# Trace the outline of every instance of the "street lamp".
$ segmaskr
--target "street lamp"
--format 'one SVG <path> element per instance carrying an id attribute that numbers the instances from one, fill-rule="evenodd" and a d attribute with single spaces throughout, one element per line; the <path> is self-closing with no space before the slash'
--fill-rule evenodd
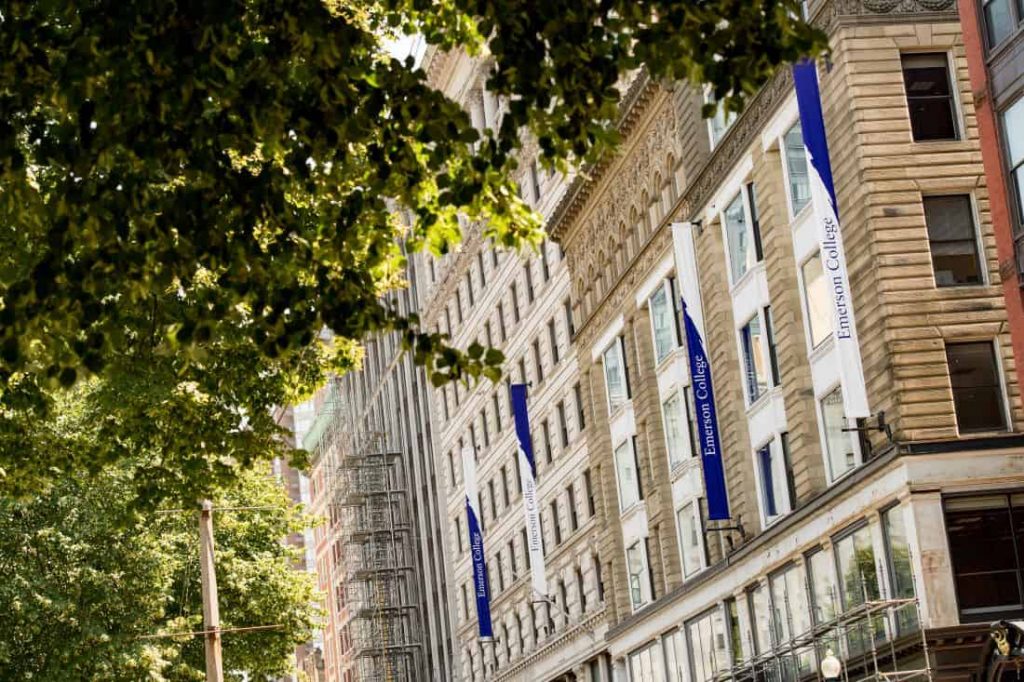
<path id="1" fill-rule="evenodd" d="M 840 661 L 834 654 L 832 650 L 828 648 L 820 665 L 820 670 L 825 680 L 838 680 L 842 671 L 842 665 Z"/>

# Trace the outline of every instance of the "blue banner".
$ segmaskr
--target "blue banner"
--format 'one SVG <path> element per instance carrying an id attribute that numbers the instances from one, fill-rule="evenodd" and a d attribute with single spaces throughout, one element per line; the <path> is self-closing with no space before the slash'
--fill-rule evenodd
<path id="1" fill-rule="evenodd" d="M 480 516 L 479 500 L 476 477 L 475 454 L 471 447 L 464 447 L 462 454 L 466 495 L 467 526 L 469 537 L 470 552 L 473 569 L 473 581 L 479 628 L 479 637 L 484 638 L 493 638 L 493 631 L 490 610 L 490 601 L 489 584 L 484 550 L 482 530 L 479 522 Z"/>
<path id="2" fill-rule="evenodd" d="M 535 595 L 541 598 L 547 598 L 543 541 L 536 487 L 537 483 L 536 468 L 531 438 L 527 405 L 527 384 L 511 384 L 510 389 L 510 398 L 518 444 L 519 468 L 527 533 L 528 553 L 531 569 L 531 583 Z"/>
<path id="3" fill-rule="evenodd" d="M 687 347 L 697 426 L 697 436 L 701 453 L 709 520 L 726 520 L 730 518 L 730 514 L 721 449 L 710 362 L 706 354 L 701 334 L 688 311 L 685 298 L 682 302 Z"/>

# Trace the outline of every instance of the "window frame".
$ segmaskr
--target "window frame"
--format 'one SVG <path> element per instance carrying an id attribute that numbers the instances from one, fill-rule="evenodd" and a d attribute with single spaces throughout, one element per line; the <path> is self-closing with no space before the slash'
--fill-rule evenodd
<path id="1" fill-rule="evenodd" d="M 825 284 L 827 294 L 827 282 L 825 282 L 824 263 L 820 248 L 814 248 L 811 254 L 798 263 L 797 272 L 800 289 L 801 306 L 804 317 L 804 331 L 805 339 L 809 353 L 813 353 L 827 344 L 834 337 L 835 315 L 829 298 L 829 314 L 828 318 L 829 324 L 828 333 L 821 337 L 819 341 L 815 342 L 815 337 L 808 286 L 805 274 L 805 268 L 810 261 L 817 258 L 821 265 L 822 280 Z"/>
<path id="2" fill-rule="evenodd" d="M 970 434 L 1005 433 L 1013 428 L 1012 413 L 1009 404 L 1005 373 L 999 346 L 998 339 L 986 339 L 968 338 L 966 339 L 950 339 L 944 341 L 947 369 L 949 373 L 950 386 L 954 401 L 954 412 L 955 422 L 958 434 Z M 960 421 L 960 416 L 956 409 L 956 390 L 953 385 L 952 372 L 949 361 L 949 347 L 954 346 L 964 346 L 985 343 L 989 348 L 994 364 L 993 368 L 998 383 L 995 385 L 1000 402 L 1001 414 L 1003 425 L 997 428 L 982 428 L 962 429 Z"/>
<path id="3" fill-rule="evenodd" d="M 631 609 L 634 612 L 642 608 L 651 602 L 651 593 L 649 559 L 647 555 L 647 544 L 644 537 L 635 539 L 625 550 L 625 555 L 627 578 L 627 588 L 630 601 Z M 642 568 L 638 574 L 631 573 L 630 552 L 635 549 L 638 551 L 642 564 Z M 634 588 L 632 582 L 635 576 L 639 577 L 639 602 L 634 599 Z"/>
<path id="4" fill-rule="evenodd" d="M 651 294 L 648 298 L 648 316 L 651 329 L 652 346 L 654 351 L 655 367 L 659 367 L 669 359 L 681 346 L 680 330 L 679 320 L 675 303 L 674 287 L 672 278 L 666 277 Z M 657 328 L 655 322 L 655 311 L 654 298 L 660 295 L 665 295 L 665 303 L 670 315 L 671 345 L 663 354 L 659 353 Z"/>
<path id="5" fill-rule="evenodd" d="M 756 405 L 770 393 L 773 387 L 771 355 L 768 348 L 766 333 L 766 325 L 762 309 L 758 309 L 746 322 L 738 327 L 736 331 L 745 404 L 748 410 Z M 755 320 L 759 328 L 758 342 L 755 350 L 754 337 L 747 331 Z M 757 375 L 758 364 L 756 360 L 756 355 L 760 355 L 761 367 L 764 376 Z M 754 362 L 751 368 L 748 361 Z M 754 395 L 755 385 L 758 393 Z"/>
<path id="6" fill-rule="evenodd" d="M 853 449 L 854 464 L 837 475 L 832 470 L 827 428 L 823 406 L 823 401 L 837 391 L 842 401 L 842 388 L 840 382 L 832 383 L 825 391 L 815 397 L 816 410 L 820 440 L 827 478 L 829 485 L 833 485 L 858 469 L 863 463 L 863 454 L 861 450 L 859 439 L 851 436 L 852 431 L 844 431 L 848 436 Z M 844 424 L 843 428 L 850 428 L 849 422 L 843 410 L 840 413 Z"/>
<path id="7" fill-rule="evenodd" d="M 932 264 L 933 280 L 937 289 L 986 286 L 990 283 L 979 212 L 976 197 L 973 191 L 968 190 L 960 193 L 922 193 L 922 207 L 925 216 L 926 230 L 928 229 L 927 220 L 928 214 L 925 205 L 928 199 L 939 198 L 966 197 L 968 203 L 971 222 L 971 239 L 948 240 L 938 243 L 961 242 L 972 241 L 974 248 L 975 264 L 978 270 L 980 281 L 975 283 L 964 283 L 940 284 L 935 276 L 935 263 L 932 246 L 933 242 L 930 234 L 928 235 L 929 251 L 929 258 Z"/>
<path id="8" fill-rule="evenodd" d="M 660 408 L 667 459 L 670 473 L 675 471 L 694 458 L 694 435 L 690 429 L 691 425 L 689 417 L 687 399 L 684 387 L 675 387 L 664 400 L 660 401 Z M 681 421 L 681 432 L 685 443 L 679 443 L 682 448 L 681 456 L 677 459 L 673 457 L 672 439 L 670 435 L 668 415 L 669 403 L 673 399 L 677 401 L 680 412 L 679 417 Z"/>
<path id="9" fill-rule="evenodd" d="M 965 138 L 965 128 L 964 115 L 956 75 L 956 70 L 949 51 L 925 49 L 921 50 L 900 50 L 901 72 L 901 80 L 904 90 L 904 97 L 911 130 L 911 144 L 926 144 L 936 142 L 962 142 Z M 914 133 L 914 121 L 911 111 L 911 98 L 906 88 L 906 69 L 904 57 L 935 56 L 940 56 L 944 59 L 947 82 L 950 91 L 949 98 L 951 110 L 951 120 L 954 130 L 954 136 L 949 138 L 925 139 L 921 140 L 917 139 Z"/>
<path id="10" fill-rule="evenodd" d="M 719 213 L 719 217 L 725 249 L 726 265 L 729 279 L 730 289 L 734 289 L 756 269 L 759 263 L 763 262 L 763 249 L 759 232 L 759 223 L 752 204 L 753 184 L 748 182 L 743 184 L 729 199 L 725 206 Z M 736 203 L 738 199 L 740 203 L 744 219 L 744 227 L 743 232 L 749 241 L 744 254 L 744 263 L 749 260 L 752 253 L 753 258 L 751 263 L 745 264 L 743 272 L 738 275 L 734 270 L 733 257 L 733 241 L 730 237 L 729 221 L 726 214 Z"/>
<path id="11" fill-rule="evenodd" d="M 806 146 L 803 140 L 801 120 L 797 119 L 779 136 L 779 147 L 783 170 L 787 210 L 787 214 L 791 223 L 796 222 L 804 217 L 810 210 L 813 202 L 811 196 L 811 172 L 810 165 L 806 158 Z M 801 132 L 801 145 L 807 166 L 808 200 L 798 211 L 794 211 L 794 203 L 792 195 L 792 174 L 790 170 L 789 148 L 787 142 L 787 136 L 798 127 Z"/>
<path id="12" fill-rule="evenodd" d="M 640 468 L 635 445 L 635 437 L 627 437 L 613 448 L 613 461 L 615 468 L 620 515 L 623 515 L 639 505 L 644 499 L 640 477 Z M 635 499 L 630 500 L 629 505 L 625 504 L 624 483 L 620 465 L 620 451 L 624 446 L 631 460 L 634 475 Z"/>
<path id="13" fill-rule="evenodd" d="M 605 381 L 606 397 L 610 415 L 615 413 L 631 401 L 631 393 L 630 389 L 624 342 L 622 336 L 617 336 L 602 353 L 602 367 Z M 609 381 L 608 360 L 609 354 L 612 350 L 616 353 L 621 373 L 622 398 L 617 402 L 613 402 Z"/>
<path id="14" fill-rule="evenodd" d="M 700 498 L 694 498 L 682 502 L 676 508 L 673 516 L 675 521 L 679 546 L 681 575 L 684 582 L 693 578 L 702 573 L 708 567 L 707 552 L 707 540 L 704 528 L 702 515 L 700 511 Z M 698 565 L 691 570 L 687 570 L 686 547 L 692 546 L 684 542 L 683 533 L 684 529 L 679 519 L 686 513 L 689 507 L 689 516 L 697 533 L 697 561 Z"/>

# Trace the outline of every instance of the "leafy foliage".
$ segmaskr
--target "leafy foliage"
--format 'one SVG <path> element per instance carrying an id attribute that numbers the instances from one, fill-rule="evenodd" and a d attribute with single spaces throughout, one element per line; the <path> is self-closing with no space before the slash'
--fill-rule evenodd
<path id="1" fill-rule="evenodd" d="M 461 240 L 459 216 L 484 224 L 486 236 L 505 248 L 535 244 L 541 237 L 540 222 L 516 194 L 514 157 L 524 130 L 537 138 L 547 163 L 558 166 L 593 158 L 613 147 L 619 78 L 642 65 L 656 77 L 712 83 L 717 96 L 734 110 L 779 64 L 824 47 L 823 37 L 796 19 L 799 0 L 626 1 L 314 0 L 10 0 L 0 12 L 0 426 L 0 484 L 15 492 L 30 490 L 56 472 L 101 466 L 139 451 L 149 453 L 145 474 L 153 489 L 177 483 L 184 493 L 231 478 L 246 462 L 269 454 L 274 433 L 264 407 L 306 393 L 332 371 L 343 371 L 358 361 L 358 343 L 368 332 L 396 330 L 435 383 L 500 376 L 501 352 L 451 349 L 443 335 L 427 333 L 387 301 L 386 292 L 400 286 L 406 249 L 445 253 Z M 494 62 L 488 86 L 509 104 L 499 131 L 476 131 L 459 105 L 428 85 L 424 73 L 387 56 L 382 40 L 393 31 L 419 32 L 442 49 L 466 49 Z M 87 451 L 57 411 L 64 390 L 95 376 L 83 424 L 100 447 Z"/>
<path id="2" fill-rule="evenodd" d="M 45 682 L 94 679 L 131 682 L 142 679 L 172 682 L 205 680 L 202 638 L 150 636 L 202 630 L 196 515 L 192 513 L 138 514 L 133 506 L 131 467 L 108 468 L 97 479 L 66 478 L 46 495 L 27 502 L 0 501 L 0 567 L 5 577 L 0 583 L 0 678 Z M 279 629 L 224 634 L 223 643 L 226 671 L 249 671 L 257 680 L 287 672 L 295 645 L 307 641 L 315 620 L 310 575 L 293 570 L 290 552 L 279 539 L 303 526 L 304 520 L 291 506 L 264 466 L 247 472 L 214 505 L 265 507 L 265 510 L 215 513 L 215 543 L 223 627 L 277 624 Z"/>

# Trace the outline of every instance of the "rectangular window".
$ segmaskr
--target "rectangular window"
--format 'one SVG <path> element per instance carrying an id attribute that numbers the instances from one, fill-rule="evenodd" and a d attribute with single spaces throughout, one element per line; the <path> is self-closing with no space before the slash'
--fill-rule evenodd
<path id="1" fill-rule="evenodd" d="M 676 512 L 676 516 L 682 559 L 683 579 L 691 577 L 702 569 L 704 549 L 701 524 L 698 514 L 699 507 L 696 501 L 685 504 Z"/>
<path id="2" fill-rule="evenodd" d="M 765 338 L 768 346 L 772 385 L 779 386 L 781 382 L 777 351 L 774 330 L 774 324 L 771 306 L 765 306 L 763 309 L 763 317 L 765 325 Z"/>
<path id="3" fill-rule="evenodd" d="M 705 101 L 706 105 L 712 105 L 716 108 L 714 114 L 708 121 L 711 148 L 714 149 L 724 136 L 736 119 L 736 114 L 733 112 L 726 112 L 721 104 L 717 102 L 713 94 L 708 90 L 705 94 Z"/>
<path id="4" fill-rule="evenodd" d="M 999 619 L 1018 619 L 1024 616 L 1024 532 L 1024 495 L 1018 494 L 952 498 L 945 499 L 945 518 L 951 560 L 961 621 L 986 623 Z"/>
<path id="5" fill-rule="evenodd" d="M 509 559 L 510 570 L 511 578 L 513 581 L 517 579 L 518 575 L 518 569 L 514 539 L 509 539 L 507 543 L 507 551 Z"/>
<path id="6" fill-rule="evenodd" d="M 1003 131 L 1006 142 L 1006 155 L 1010 170 L 1011 200 L 1016 221 L 1014 232 L 1018 237 L 1024 224 L 1024 98 L 1020 98 L 1002 114 Z M 1019 254 L 1018 261 L 1022 258 Z"/>
<path id="7" fill-rule="evenodd" d="M 553 460 L 553 448 L 551 440 L 549 423 L 548 420 L 543 420 L 541 424 L 542 437 L 544 444 L 545 455 L 547 463 L 551 463 Z"/>
<path id="8" fill-rule="evenodd" d="M 456 301 L 455 300 L 456 318 L 458 323 L 461 324 L 463 323 L 463 304 L 461 292 L 461 287 L 456 287 L 455 291 Z"/>
<path id="9" fill-rule="evenodd" d="M 488 498 L 491 502 L 491 519 L 496 520 L 498 509 L 498 498 L 495 492 L 495 487 L 493 479 L 488 481 Z"/>
<path id="10" fill-rule="evenodd" d="M 538 339 L 534 339 L 532 343 L 532 351 L 535 369 L 535 374 L 538 384 L 542 383 L 544 379 L 544 371 L 540 347 L 540 343 Z"/>
<path id="11" fill-rule="evenodd" d="M 914 141 L 949 140 L 960 139 L 956 119 L 956 106 L 950 78 L 948 56 L 944 53 L 910 53 L 901 55 L 905 88 Z"/>
<path id="12" fill-rule="evenodd" d="M 609 412 L 613 412 L 629 399 L 629 394 L 622 339 L 618 337 L 604 353 L 603 362 L 609 408 Z"/>
<path id="13" fill-rule="evenodd" d="M 469 306 L 472 307 L 475 303 L 474 289 L 473 285 L 472 276 L 472 272 L 469 270 L 467 270 L 465 277 Z"/>
<path id="14" fill-rule="evenodd" d="M 519 377 L 519 382 L 523 384 L 527 384 L 527 375 L 526 368 L 525 357 L 520 357 L 518 360 L 517 365 Z"/>
<path id="15" fill-rule="evenodd" d="M 983 0 L 983 6 L 986 40 L 988 48 L 992 49 L 999 45 L 1014 32 L 1018 17 L 1014 17 L 1015 11 L 1020 13 L 1021 4 L 1019 0 L 1015 9 L 1013 0 Z"/>
<path id="16" fill-rule="evenodd" d="M 588 517 L 594 516 L 596 512 L 596 504 L 592 484 L 591 471 L 588 469 L 584 471 L 584 492 L 586 496 L 587 504 Z"/>
<path id="17" fill-rule="evenodd" d="M 490 445 L 490 431 L 487 416 L 486 406 L 480 411 L 481 430 L 485 448 Z"/>
<path id="18" fill-rule="evenodd" d="M 724 603 L 726 621 L 729 637 L 731 660 L 734 666 L 737 665 L 743 661 L 743 653 L 741 625 L 738 613 L 737 603 L 735 598 L 729 597 Z M 679 682 L 682 682 L 681 677 Z"/>
<path id="19" fill-rule="evenodd" d="M 822 624 L 835 618 L 838 613 L 838 597 L 833 568 L 832 556 L 825 551 L 817 550 L 813 554 L 809 554 L 806 562 L 809 573 L 809 584 L 813 606 L 812 613 L 816 624 Z"/>
<path id="20" fill-rule="evenodd" d="M 810 203 L 810 184 L 806 153 L 803 138 L 801 125 L 798 121 L 786 132 L 783 139 L 784 155 L 788 185 L 789 200 L 791 215 L 795 217 Z"/>
<path id="21" fill-rule="evenodd" d="M 634 610 L 642 606 L 647 602 L 650 588 L 645 545 L 642 541 L 637 541 L 627 549 L 626 554 L 629 590 L 631 603 Z"/>
<path id="22" fill-rule="evenodd" d="M 502 498 L 505 507 L 508 507 L 510 503 L 510 495 L 508 482 L 507 467 L 503 465 L 500 470 L 500 474 L 502 487 Z"/>
<path id="23" fill-rule="evenodd" d="M 879 599 L 880 594 L 875 553 L 870 531 L 867 526 L 863 526 L 833 543 L 839 579 L 840 602 L 844 612 L 867 602 Z M 871 618 L 870 622 L 858 622 L 847 631 L 847 646 L 852 655 L 868 651 L 872 637 L 876 642 L 885 641 L 885 629 L 884 616 L 880 615 Z"/>
<path id="24" fill-rule="evenodd" d="M 723 220 L 725 224 L 726 240 L 732 284 L 737 283 L 757 261 L 755 248 L 753 243 L 752 234 L 748 219 L 743 192 L 737 194 L 724 211 Z"/>
<path id="25" fill-rule="evenodd" d="M 551 502 L 549 506 L 553 532 L 554 543 L 556 547 L 562 543 L 562 533 L 560 523 L 559 511 L 557 498 Z"/>
<path id="26" fill-rule="evenodd" d="M 532 275 L 531 261 L 527 261 L 524 265 L 524 276 L 526 288 L 527 300 L 528 303 L 532 303 L 535 299 L 535 292 Z"/>
<path id="27" fill-rule="evenodd" d="M 529 168 L 531 187 L 535 203 L 539 203 L 541 196 L 541 190 L 540 186 L 538 168 L 536 160 L 533 160 Z"/>
<path id="28" fill-rule="evenodd" d="M 765 341 L 762 331 L 760 317 L 756 314 L 749 322 L 740 329 L 741 353 L 744 367 L 746 395 L 749 406 L 758 400 L 768 387 L 768 370 L 766 366 L 766 351 L 764 345 Z"/>
<path id="29" fill-rule="evenodd" d="M 844 411 L 841 388 L 838 386 L 820 400 L 820 410 L 823 430 L 825 438 L 825 447 L 831 481 L 837 480 L 856 466 L 856 453 L 852 432 L 846 431 L 848 424 Z"/>
<path id="30" fill-rule="evenodd" d="M 447 454 L 450 486 L 454 488 L 456 483 L 455 474 L 454 463 L 454 459 L 452 451 L 449 451 Z"/>
<path id="31" fill-rule="evenodd" d="M 556 328 L 554 319 L 550 319 L 547 326 L 552 365 L 556 365 L 560 360 L 559 348 L 557 338 Z"/>
<path id="32" fill-rule="evenodd" d="M 479 275 L 479 278 L 481 289 L 486 286 L 485 265 L 483 251 L 477 251 L 477 263 Z"/>
<path id="33" fill-rule="evenodd" d="M 510 283 L 510 290 L 513 313 L 513 320 L 515 323 L 519 323 L 521 314 L 517 289 L 515 282 Z"/>
<path id="34" fill-rule="evenodd" d="M 629 654 L 629 682 L 661 682 L 665 679 L 663 665 L 664 661 L 660 643 L 654 642 L 639 650 Z"/>
<path id="35" fill-rule="evenodd" d="M 455 527 L 457 542 L 458 554 L 460 555 L 464 552 L 463 546 L 463 542 L 461 521 L 461 517 L 457 516 L 455 518 Z"/>
<path id="36" fill-rule="evenodd" d="M 564 401 L 560 401 L 556 406 L 556 411 L 558 420 L 560 439 L 560 445 L 563 449 L 568 447 L 569 443 L 569 434 L 565 409 Z"/>
<path id="37" fill-rule="evenodd" d="M 628 438 L 616 448 L 614 454 L 619 488 L 620 510 L 625 511 L 640 501 L 641 497 L 636 456 L 635 455 L 632 440 Z"/>
<path id="38" fill-rule="evenodd" d="M 486 345 L 489 349 L 494 346 L 493 339 L 492 328 L 490 320 L 486 320 L 485 323 L 485 336 Z"/>
<path id="39" fill-rule="evenodd" d="M 547 282 L 550 278 L 550 268 L 547 254 L 548 246 L 548 242 L 544 241 L 540 247 L 540 259 L 541 271 L 543 282 Z"/>
<path id="40" fill-rule="evenodd" d="M 895 506 L 884 511 L 881 516 L 885 545 L 888 575 L 891 586 L 892 596 L 898 599 L 909 599 L 915 596 L 912 566 L 910 560 L 910 548 L 905 527 L 903 506 Z M 915 604 L 908 604 L 904 606 L 897 606 L 894 614 L 899 635 L 916 630 L 918 625 L 917 614 Z"/>
<path id="41" fill-rule="evenodd" d="M 497 305 L 497 314 L 499 337 L 501 342 L 506 342 L 507 336 L 503 302 L 499 301 Z"/>
<path id="42" fill-rule="evenodd" d="M 834 323 L 833 308 L 828 285 L 826 281 L 822 265 L 821 253 L 817 252 L 800 267 L 804 292 L 805 312 L 807 319 L 812 347 L 817 347 L 832 334 Z"/>
<path id="43" fill-rule="evenodd" d="M 498 395 L 497 393 L 492 393 L 492 408 L 496 429 L 496 434 L 500 434 L 502 430 L 502 424 L 500 406 Z"/>
<path id="44" fill-rule="evenodd" d="M 574 325 L 572 308 L 570 299 L 566 298 L 563 302 L 563 308 L 567 332 L 570 340 L 575 336 L 575 327 Z"/>
<path id="45" fill-rule="evenodd" d="M 728 638 L 724 616 L 720 607 L 716 608 L 686 624 L 691 657 L 691 679 L 695 682 L 706 682 L 717 679 L 731 668 L 727 646 Z"/>
<path id="46" fill-rule="evenodd" d="M 586 417 L 581 390 L 581 386 L 578 382 L 573 386 L 574 401 L 576 409 L 577 427 L 578 431 L 582 432 L 586 426 Z"/>
<path id="47" fill-rule="evenodd" d="M 519 455 L 518 451 L 514 451 L 512 456 L 515 472 L 515 481 L 518 494 L 522 495 L 522 484 Z"/>
<path id="48" fill-rule="evenodd" d="M 979 284 L 983 283 L 982 271 L 971 195 L 951 195 L 947 196 L 928 196 L 923 198 L 923 202 L 934 274 L 936 285 L 940 287 Z"/>
<path id="49" fill-rule="evenodd" d="M 497 580 L 498 591 L 499 595 L 505 589 L 504 578 L 504 573 L 502 563 L 501 551 L 499 550 L 495 557 L 495 572 Z"/>
<path id="50" fill-rule="evenodd" d="M 662 412 L 670 471 L 684 462 L 692 453 L 690 441 L 690 435 L 687 431 L 687 422 L 686 407 L 679 391 L 675 391 L 662 403 Z"/>
<path id="51" fill-rule="evenodd" d="M 759 448 L 756 452 L 756 463 L 761 491 L 762 509 L 765 520 L 769 522 L 790 511 L 790 506 L 788 484 L 788 474 L 781 448 L 777 446 L 773 440 Z"/>
<path id="52" fill-rule="evenodd" d="M 570 526 L 570 531 L 576 531 L 579 527 L 576 503 L 575 484 L 570 484 L 566 490 L 568 502 L 568 506 Z"/>
<path id="53" fill-rule="evenodd" d="M 771 596 L 774 631 L 776 645 L 790 644 L 797 637 L 811 631 L 811 621 L 802 568 L 794 565 L 770 576 L 769 583 Z M 803 648 L 794 656 L 783 657 L 780 662 L 784 672 L 783 679 L 799 680 L 812 673 L 814 668 L 810 649 Z"/>
<path id="54" fill-rule="evenodd" d="M 756 261 L 760 263 L 764 259 L 760 228 L 759 214 L 754 183 L 751 182 L 745 185 L 744 190 L 748 205 L 753 243 Z"/>
<path id="55" fill-rule="evenodd" d="M 994 343 L 987 341 L 980 342 L 946 343 L 946 351 L 958 428 L 963 433 L 1006 430 L 1006 419 L 1003 395 Z"/>
<path id="56" fill-rule="evenodd" d="M 666 280 L 649 299 L 649 308 L 652 326 L 656 364 L 660 364 L 679 344 L 678 333 L 678 327 L 675 317 L 675 310 L 670 283 Z"/>
<path id="57" fill-rule="evenodd" d="M 524 563 L 524 569 L 529 568 L 529 548 L 527 531 L 525 527 L 521 528 L 520 537 L 520 543 L 523 549 Z"/>
<path id="58" fill-rule="evenodd" d="M 768 593 L 762 583 L 758 583 L 747 591 L 747 602 L 750 615 L 750 621 L 753 632 L 753 641 L 758 655 L 764 655 L 772 651 L 771 626 L 771 617 Z"/>

